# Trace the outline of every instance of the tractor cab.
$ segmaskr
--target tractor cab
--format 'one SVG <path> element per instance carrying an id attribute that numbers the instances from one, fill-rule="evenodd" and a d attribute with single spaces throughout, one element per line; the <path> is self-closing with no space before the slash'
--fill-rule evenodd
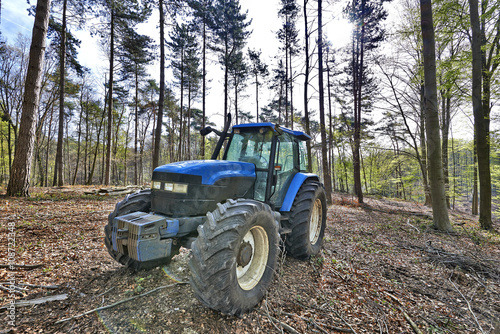
<path id="1" fill-rule="evenodd" d="M 253 188 L 253 199 L 264 202 L 277 210 L 281 207 L 288 189 L 295 175 L 300 172 L 305 172 L 307 167 L 305 144 L 310 137 L 303 132 L 290 130 L 271 123 L 255 123 L 235 125 L 229 137 L 229 142 L 223 156 L 223 160 L 251 163 L 255 165 L 255 182 Z"/>

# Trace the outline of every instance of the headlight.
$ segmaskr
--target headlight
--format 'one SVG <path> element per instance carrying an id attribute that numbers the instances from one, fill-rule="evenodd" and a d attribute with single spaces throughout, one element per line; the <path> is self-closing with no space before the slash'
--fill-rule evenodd
<path id="1" fill-rule="evenodd" d="M 152 184 L 152 188 L 155 189 L 163 190 L 176 193 L 180 193 L 187 194 L 188 188 L 188 184 L 184 184 L 168 182 L 165 182 L 163 187 L 161 187 L 161 182 L 157 181 L 153 181 Z"/>
<path id="2" fill-rule="evenodd" d="M 172 191 L 176 193 L 182 193 L 186 194 L 188 189 L 188 185 L 186 184 L 180 184 L 174 183 L 173 185 L 173 189 Z"/>

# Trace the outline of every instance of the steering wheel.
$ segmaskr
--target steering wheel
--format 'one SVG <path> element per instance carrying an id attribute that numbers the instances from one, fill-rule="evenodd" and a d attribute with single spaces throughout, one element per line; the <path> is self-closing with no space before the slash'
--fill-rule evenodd
<path id="1" fill-rule="evenodd" d="M 262 168 L 268 166 L 268 161 L 263 156 L 259 156 L 258 159 L 258 161 L 259 165 L 256 164 L 256 165 L 258 168 Z"/>
<path id="2" fill-rule="evenodd" d="M 247 162 L 255 164 L 257 168 L 262 168 L 263 165 L 264 167 L 268 165 L 268 163 L 267 159 L 262 156 L 246 156 L 242 158 L 241 157 L 241 161 Z"/>

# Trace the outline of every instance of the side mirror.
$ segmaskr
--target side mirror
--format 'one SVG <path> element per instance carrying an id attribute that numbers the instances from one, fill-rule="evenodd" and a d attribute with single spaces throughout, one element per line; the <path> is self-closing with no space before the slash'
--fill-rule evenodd
<path id="1" fill-rule="evenodd" d="M 206 127 L 202 129 L 201 128 L 200 133 L 203 137 L 207 135 L 212 132 L 212 128 L 210 127 Z"/>
<path id="2" fill-rule="evenodd" d="M 218 136 L 220 136 L 223 134 L 219 131 L 214 129 L 209 126 L 200 130 L 200 134 L 203 136 L 205 136 L 211 133 L 211 132 L 215 132 Z"/>

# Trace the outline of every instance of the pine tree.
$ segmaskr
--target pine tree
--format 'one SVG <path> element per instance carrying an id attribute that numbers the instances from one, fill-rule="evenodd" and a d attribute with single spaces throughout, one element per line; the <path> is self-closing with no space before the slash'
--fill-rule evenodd
<path id="1" fill-rule="evenodd" d="M 256 112 L 256 119 L 259 120 L 259 87 L 263 84 L 259 81 L 259 77 L 265 79 L 269 74 L 268 68 L 267 64 L 263 63 L 261 60 L 261 51 L 259 51 L 248 49 L 248 54 L 250 61 L 251 66 L 250 70 L 255 79 L 254 84 L 255 84 Z"/>
<path id="2" fill-rule="evenodd" d="M 13 163 L 7 191 L 7 196 L 29 196 L 30 179 L 30 175 L 34 146 L 36 122 L 36 115 L 40 101 L 42 69 L 44 61 L 46 39 L 49 21 L 50 6 L 51 0 L 37 0 L 36 12 L 33 29 L 28 70 L 25 85 L 25 95 L 24 95 L 19 137 Z"/>
<path id="3" fill-rule="evenodd" d="M 359 203 L 363 203 L 363 194 L 361 182 L 361 161 L 360 156 L 362 112 L 367 103 L 363 102 L 369 97 L 371 92 L 366 89 L 368 85 L 373 84 L 365 60 L 368 53 L 376 49 L 384 38 L 385 31 L 380 26 L 381 22 L 386 19 L 387 13 L 382 4 L 388 0 L 352 0 L 352 3 L 346 6 L 344 12 L 349 20 L 354 26 L 351 48 L 351 59 L 348 70 L 351 79 L 350 81 L 352 88 L 354 118 L 352 146 L 353 156 L 354 190 Z"/>
<path id="4" fill-rule="evenodd" d="M 243 52 L 239 51 L 231 58 L 230 67 L 230 83 L 234 90 L 234 106 L 235 124 L 239 124 L 239 116 L 238 101 L 239 95 L 246 87 L 246 81 L 248 77 L 249 71 L 248 66 L 245 60 Z"/>
<path id="5" fill-rule="evenodd" d="M 281 0 L 281 4 L 282 6 L 278 12 L 278 16 L 282 18 L 283 22 L 282 28 L 277 32 L 278 38 L 282 44 L 281 50 L 285 53 L 285 114 L 285 126 L 293 128 L 294 117 L 293 112 L 293 73 L 292 58 L 299 52 L 298 43 L 298 30 L 296 26 L 299 10 L 296 0 Z"/>
<path id="6" fill-rule="evenodd" d="M 194 23 L 198 30 L 201 34 L 202 38 L 202 108 L 202 128 L 206 128 L 206 93 L 207 89 L 206 78 L 207 71 L 206 70 L 207 48 L 210 18 L 210 14 L 212 10 L 212 1 L 206 0 L 188 0 L 187 2 L 193 11 Z M 201 158 L 205 159 L 205 136 L 201 136 L 201 145 L 200 154 Z"/>
<path id="7" fill-rule="evenodd" d="M 140 84 L 148 75 L 146 66 L 153 60 L 152 54 L 153 40 L 148 36 L 139 34 L 133 29 L 129 28 L 125 28 L 123 32 L 123 37 L 120 41 L 117 51 L 117 56 L 118 60 L 122 66 L 120 72 L 121 79 L 133 82 L 133 86 L 135 91 L 134 99 L 132 104 L 134 109 L 134 121 L 135 125 L 134 130 L 134 184 L 139 184 L 140 180 L 139 168 L 138 159 L 138 147 L 139 103 L 139 98 Z"/>
<path id="8" fill-rule="evenodd" d="M 62 0 L 62 18 L 60 24 L 52 16 L 49 25 L 49 36 L 53 37 L 59 45 L 59 114 L 58 135 L 54 173 L 53 186 L 63 186 L 64 182 L 63 175 L 63 150 L 65 107 L 65 80 L 67 63 L 80 74 L 82 73 L 82 68 L 77 59 L 76 47 L 79 47 L 80 43 L 68 30 L 67 18 L 69 7 L 77 14 L 72 17 L 81 17 L 85 10 L 84 2 L 80 1 L 72 1 Z M 55 1 L 54 4 L 58 3 L 60 1 Z"/>
<path id="9" fill-rule="evenodd" d="M 101 30 L 100 33 L 105 43 L 109 43 L 109 74 L 107 104 L 107 133 L 104 178 L 103 183 L 108 186 L 110 182 L 111 156 L 111 146 L 113 118 L 113 97 L 114 83 L 115 61 L 115 49 L 118 44 L 117 41 L 121 40 L 128 30 L 134 27 L 139 23 L 145 21 L 150 14 L 151 10 L 146 2 L 143 4 L 136 0 L 119 1 L 115 0 L 102 0 L 102 11 L 98 12 L 99 17 L 109 25 L 109 30 Z"/>
<path id="10" fill-rule="evenodd" d="M 200 77 L 199 68 L 198 46 L 193 26 L 183 23 L 177 24 L 169 36 L 171 40 L 167 44 L 170 51 L 171 60 L 171 65 L 173 69 L 173 74 L 176 80 L 176 84 L 180 90 L 180 107 L 179 116 L 180 122 L 178 154 L 178 159 L 182 160 L 185 152 L 190 149 L 184 143 L 185 134 L 190 130 L 185 126 L 186 120 L 189 120 L 189 115 L 184 115 L 185 93 L 188 92 L 188 107 L 186 110 L 189 114 L 189 105 L 191 101 L 191 93 L 198 90 Z"/>
<path id="11" fill-rule="evenodd" d="M 318 73 L 319 106 L 320 116 L 320 128 L 321 138 L 322 166 L 325 189 L 327 197 L 327 203 L 331 205 L 332 199 L 332 194 L 331 175 L 328 160 L 328 153 L 326 134 L 326 127 L 324 103 L 324 95 L 323 72 L 323 50 L 322 19 L 322 0 L 318 0 Z"/>
<path id="12" fill-rule="evenodd" d="M 226 118 L 229 108 L 229 83 L 231 68 L 232 64 L 238 64 L 233 59 L 243 48 L 251 32 L 247 30 L 251 22 L 247 20 L 248 12 L 242 13 L 239 0 L 215 0 L 211 10 L 209 24 L 210 29 L 212 33 L 211 49 L 218 55 L 219 62 L 224 72 L 224 118 Z"/>

